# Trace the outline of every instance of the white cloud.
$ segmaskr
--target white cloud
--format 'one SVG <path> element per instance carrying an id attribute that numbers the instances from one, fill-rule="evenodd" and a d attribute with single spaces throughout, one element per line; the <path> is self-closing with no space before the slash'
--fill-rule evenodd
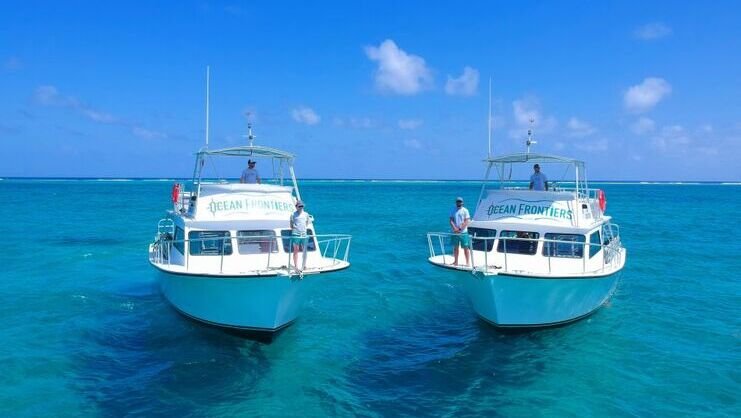
<path id="1" fill-rule="evenodd" d="M 412 149 L 420 149 L 422 148 L 422 144 L 419 140 L 415 139 L 408 139 L 403 142 L 405 147 Z"/>
<path id="2" fill-rule="evenodd" d="M 82 114 L 92 120 L 96 122 L 107 124 L 115 123 L 117 120 L 115 117 L 108 113 L 97 111 L 90 109 L 81 109 Z"/>
<path id="3" fill-rule="evenodd" d="M 692 142 L 691 138 L 685 129 L 680 125 L 670 125 L 668 126 L 664 126 L 659 133 L 652 138 L 652 145 L 656 148 L 663 151 L 680 149 L 681 150 Z"/>
<path id="4" fill-rule="evenodd" d="M 132 133 L 139 138 L 148 139 L 160 139 L 167 138 L 166 134 L 150 130 L 143 128 L 132 122 L 123 120 L 109 113 L 89 107 L 73 97 L 61 94 L 55 86 L 46 85 L 37 87 L 33 96 L 35 102 L 42 106 L 50 106 L 70 109 L 76 112 L 80 115 L 94 122 L 109 125 L 117 125 L 130 128 Z"/>
<path id="5" fill-rule="evenodd" d="M 147 139 L 163 139 L 168 138 L 166 134 L 154 131 L 139 127 L 135 126 L 136 127 L 132 127 L 132 133 L 136 136 L 140 138 Z"/>
<path id="6" fill-rule="evenodd" d="M 83 116 L 97 123 L 110 124 L 117 123 L 118 119 L 111 114 L 91 108 L 83 104 L 75 98 L 71 96 L 62 95 L 55 86 L 44 85 L 46 86 L 40 86 L 35 90 L 34 99 L 38 104 L 45 106 L 53 106 L 73 109 Z"/>
<path id="7" fill-rule="evenodd" d="M 8 71 L 15 71 L 20 70 L 23 68 L 23 64 L 19 57 L 9 57 L 3 64 L 3 68 Z"/>
<path id="8" fill-rule="evenodd" d="M 403 95 L 413 95 L 431 87 L 433 80 L 432 74 L 424 59 L 418 56 L 407 53 L 399 48 L 393 40 L 387 39 L 381 43 L 378 47 L 370 46 L 365 47 L 365 52 L 368 58 L 378 63 L 378 68 L 375 73 L 375 83 L 378 90 Z"/>
<path id="9" fill-rule="evenodd" d="M 569 128 L 568 136 L 575 137 L 585 137 L 594 134 L 596 131 L 596 129 L 586 122 L 571 116 L 567 124 L 568 130 Z"/>
<path id="10" fill-rule="evenodd" d="M 671 85 L 662 78 L 650 77 L 645 79 L 642 83 L 631 87 L 627 90 L 624 96 L 624 103 L 626 108 L 631 111 L 639 113 L 649 111 L 665 97 L 671 93 L 672 89 Z"/>
<path id="11" fill-rule="evenodd" d="M 663 38 L 668 36 L 672 34 L 672 29 L 666 25 L 662 23 L 658 22 L 654 22 L 642 26 L 636 29 L 633 33 L 634 37 L 638 39 L 645 40 L 653 40 Z"/>
<path id="12" fill-rule="evenodd" d="M 374 121 L 367 117 L 351 117 L 349 120 L 349 125 L 354 128 L 367 129 L 371 128 L 375 126 Z"/>
<path id="13" fill-rule="evenodd" d="M 319 123 L 321 118 L 314 110 L 308 107 L 303 106 L 292 110 L 292 117 L 296 122 L 301 123 L 308 125 L 314 125 Z"/>
<path id="14" fill-rule="evenodd" d="M 350 117 L 345 119 L 338 117 L 334 117 L 332 122 L 334 126 L 339 127 L 348 127 L 358 129 L 368 129 L 376 127 L 376 122 L 372 119 L 368 117 Z"/>
<path id="15" fill-rule="evenodd" d="M 553 131 L 558 124 L 556 118 L 552 116 L 545 116 L 542 114 L 538 100 L 534 97 L 526 97 L 512 102 L 513 114 L 516 127 L 510 130 L 509 135 L 513 138 L 523 138 L 527 135 L 527 130 L 530 126 L 530 120 L 533 119 L 533 126 L 538 130 L 534 133 L 548 133 Z"/>
<path id="16" fill-rule="evenodd" d="M 479 82 L 479 71 L 473 68 L 465 66 L 462 75 L 456 79 L 449 75 L 445 88 L 445 92 L 450 95 L 472 96 L 472 95 L 476 94 Z"/>
<path id="17" fill-rule="evenodd" d="M 61 95 L 55 86 L 45 85 L 37 88 L 34 93 L 34 100 L 39 104 L 45 106 L 75 107 L 78 106 L 78 102 L 74 98 Z"/>
<path id="18" fill-rule="evenodd" d="M 574 147 L 588 152 L 600 152 L 608 150 L 608 140 L 602 137 L 601 139 L 590 141 L 583 142 L 574 144 Z"/>
<path id="19" fill-rule="evenodd" d="M 398 121 L 398 124 L 399 128 L 406 130 L 413 130 L 419 127 L 423 124 L 423 120 L 419 119 L 402 119 Z"/>
<path id="20" fill-rule="evenodd" d="M 529 126 L 531 120 L 535 121 L 540 120 L 540 112 L 538 109 L 537 101 L 530 99 L 522 99 L 513 101 L 513 112 L 516 123 L 521 126 Z"/>
<path id="21" fill-rule="evenodd" d="M 655 122 L 651 119 L 647 117 L 641 117 L 633 123 L 630 127 L 632 132 L 638 135 L 643 135 L 655 131 Z"/>

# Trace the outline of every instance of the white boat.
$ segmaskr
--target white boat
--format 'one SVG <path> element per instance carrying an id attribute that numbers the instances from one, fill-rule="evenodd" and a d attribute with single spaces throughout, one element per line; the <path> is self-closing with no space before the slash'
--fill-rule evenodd
<path id="1" fill-rule="evenodd" d="M 347 268 L 351 237 L 347 235 L 317 235 L 314 222 L 309 223 L 306 242 L 298 257 L 299 266 L 294 266 L 289 221 L 295 205 L 301 198 L 293 167 L 294 155 L 280 150 L 251 144 L 254 137 L 249 129 L 249 145 L 213 150 L 205 148 L 196 153 L 194 175 L 187 189 L 176 184 L 173 188 L 173 207 L 159 223 L 155 240 L 149 247 L 149 261 L 161 274 L 161 286 L 164 296 L 182 314 L 208 324 L 241 330 L 275 332 L 295 320 L 303 300 L 306 282 L 317 275 L 335 272 Z M 234 157 L 246 165 L 247 159 L 261 161 L 274 170 L 270 180 L 262 179 L 262 184 L 247 184 L 223 180 L 206 180 L 203 173 L 216 165 L 217 157 Z"/>
<path id="2" fill-rule="evenodd" d="M 584 162 L 558 156 L 529 153 L 532 138 L 528 137 L 528 152 L 484 159 L 487 166 L 485 179 L 468 231 L 472 241 L 471 260 L 467 266 L 461 250 L 460 265 L 453 265 L 451 238 L 454 233 L 428 233 L 429 261 L 433 265 L 466 273 L 462 278 L 466 292 L 475 312 L 483 319 L 498 327 L 533 327 L 558 325 L 585 317 L 603 305 L 614 292 L 626 260 L 626 251 L 621 242 L 619 228 L 606 213 L 606 197 L 603 190 L 589 189 Z M 575 176 L 568 180 L 568 188 L 553 184 L 548 190 L 536 191 L 511 182 L 512 168 L 524 164 L 528 169 L 536 163 L 566 169 Z M 500 180 L 494 186 L 488 181 L 493 168 Z"/>

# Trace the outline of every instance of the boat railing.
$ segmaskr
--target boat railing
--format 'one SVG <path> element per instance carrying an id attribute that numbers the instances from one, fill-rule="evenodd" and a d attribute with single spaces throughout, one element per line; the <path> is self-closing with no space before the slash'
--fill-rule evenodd
<path id="1" fill-rule="evenodd" d="M 600 274 L 611 271 L 621 264 L 622 248 L 619 235 L 618 225 L 609 224 L 610 229 L 604 228 L 618 235 L 606 236 L 601 244 L 579 241 L 562 240 L 539 238 L 498 237 L 483 237 L 470 235 L 471 243 L 470 262 L 468 266 L 454 266 L 462 269 L 469 270 L 474 273 L 479 272 L 486 274 L 510 273 L 523 274 L 554 274 L 553 259 L 562 259 L 581 260 L 581 265 L 579 269 L 571 269 L 567 274 Z M 453 254 L 452 237 L 461 235 L 448 232 L 432 232 L 427 234 L 428 245 L 431 261 L 453 267 Z M 533 260 L 527 263 L 522 263 L 522 259 L 512 258 L 512 256 L 534 256 L 538 254 L 538 248 L 547 262 L 547 270 L 526 270 L 523 266 L 532 268 Z M 517 242 L 532 243 L 536 245 L 534 253 L 526 255 L 513 249 L 520 246 L 511 245 L 511 249 L 507 249 L 507 242 Z M 544 247 L 550 244 L 572 246 L 574 254 L 579 246 L 581 255 L 553 255 L 558 252 L 557 247 L 551 247 L 547 252 Z M 596 248 L 595 255 L 602 253 L 600 266 L 596 268 L 589 261 L 592 257 L 592 248 Z M 459 260 L 465 261 L 465 255 L 462 248 L 459 252 Z M 479 244 L 484 250 L 473 249 L 474 244 Z M 503 243 L 501 251 L 498 245 L 501 239 Z M 559 270 L 557 274 L 565 273 Z"/>
<path id="2" fill-rule="evenodd" d="M 187 272 L 193 257 L 210 256 L 219 256 L 219 273 L 224 273 L 224 260 L 233 255 L 266 255 L 265 260 L 249 266 L 248 271 L 270 271 L 284 269 L 288 271 L 297 270 L 305 270 L 309 259 L 315 260 L 309 268 L 319 269 L 337 266 L 342 263 L 347 263 L 349 258 L 351 236 L 340 234 L 325 234 L 307 235 L 299 246 L 299 257 L 300 269 L 295 269 L 293 261 L 293 241 L 289 241 L 292 237 L 260 236 L 242 236 L 212 237 L 175 240 L 173 234 L 168 231 L 159 232 L 158 225 L 158 235 L 153 244 L 149 256 L 152 263 L 169 266 L 173 266 L 173 249 L 179 246 L 184 250 L 188 243 L 188 250 L 184 252 L 182 262 L 177 264 L 183 266 Z M 286 264 L 275 261 L 279 254 L 278 247 L 284 239 L 288 244 L 288 260 Z M 250 245 L 259 250 L 255 252 L 240 253 L 240 248 L 244 245 Z M 197 255 L 192 254 L 190 249 L 193 244 L 203 246 Z M 319 258 L 312 258 L 314 253 L 320 254 Z"/>
<path id="3" fill-rule="evenodd" d="M 548 191 L 553 192 L 563 192 L 577 194 L 577 188 L 570 186 L 562 186 L 556 181 L 548 181 Z M 582 200 L 587 199 L 597 199 L 598 189 L 591 189 L 578 188 L 578 199 Z M 516 191 L 521 190 L 525 190 L 530 191 L 529 186 L 506 186 L 501 188 L 504 190 L 512 190 Z"/>

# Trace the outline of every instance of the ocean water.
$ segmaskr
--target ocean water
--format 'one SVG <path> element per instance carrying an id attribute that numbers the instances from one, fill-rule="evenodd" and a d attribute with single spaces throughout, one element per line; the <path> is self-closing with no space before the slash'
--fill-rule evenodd
<path id="1" fill-rule="evenodd" d="M 741 241 L 736 238 L 736 217 L 741 206 L 741 187 L 737 184 L 601 184 L 608 196 L 608 211 L 620 225 L 629 260 L 612 301 L 588 318 L 564 327 L 517 333 L 501 332 L 475 317 L 464 296 L 459 275 L 428 265 L 425 232 L 446 230 L 447 216 L 456 195 L 464 196 L 471 210 L 480 190 L 476 182 L 302 182 L 302 193 L 321 233 L 352 233 L 351 269 L 313 279 L 307 303 L 298 320 L 269 343 L 246 339 L 187 320 L 170 307 L 160 294 L 156 274 L 147 261 L 147 246 L 169 202 L 171 181 L 2 180 L 0 184 L 3 237 L 0 290 L 0 416 L 410 416 L 741 416 Z"/>

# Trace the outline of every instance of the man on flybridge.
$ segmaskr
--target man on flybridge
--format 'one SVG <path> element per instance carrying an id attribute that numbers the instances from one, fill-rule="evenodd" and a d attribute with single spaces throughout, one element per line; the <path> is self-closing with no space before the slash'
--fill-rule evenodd
<path id="1" fill-rule="evenodd" d="M 261 179 L 259 173 L 255 167 L 256 162 L 250 159 L 248 162 L 248 168 L 243 171 L 240 179 L 240 183 L 255 184 L 261 184 Z"/>
<path id="2" fill-rule="evenodd" d="M 535 172 L 531 175 L 529 189 L 539 191 L 548 191 L 548 182 L 547 178 L 545 174 L 540 172 L 540 168 L 539 164 L 535 164 L 533 168 Z"/>

